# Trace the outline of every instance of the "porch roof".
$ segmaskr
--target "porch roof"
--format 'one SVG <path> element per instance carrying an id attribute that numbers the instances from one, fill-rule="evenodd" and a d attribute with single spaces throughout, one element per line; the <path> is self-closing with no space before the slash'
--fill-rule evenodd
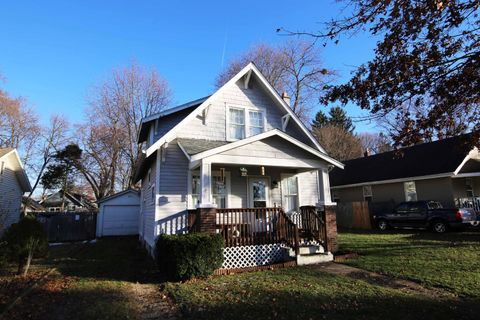
<path id="1" fill-rule="evenodd" d="M 300 162 L 304 161 L 307 167 L 318 167 L 318 160 L 324 161 L 329 164 L 343 169 L 344 165 L 340 162 L 317 150 L 299 141 L 278 129 L 274 129 L 257 135 L 233 142 L 221 141 L 210 141 L 194 139 L 178 139 L 177 141 L 179 146 L 189 160 L 192 168 L 197 166 L 201 160 L 207 158 L 211 159 L 215 156 L 218 158 L 223 153 L 229 150 L 235 149 L 251 143 L 273 137 L 278 137 L 289 143 L 294 147 L 301 149 L 312 157 L 311 159 L 277 159 L 270 157 L 263 159 L 269 165 L 279 165 L 288 163 L 292 166 L 298 166 Z M 259 164 L 262 157 L 251 155 L 253 156 L 242 156 L 240 157 L 243 164 Z M 224 161 L 228 158 L 227 162 L 238 163 L 238 159 L 232 160 L 232 156 L 222 156 Z M 187 147 L 181 142 L 187 142 Z M 281 160 L 281 162 L 274 160 Z"/>
<path id="2" fill-rule="evenodd" d="M 201 139 L 194 139 L 180 138 L 176 140 L 183 148 L 185 153 L 186 153 L 190 156 L 201 153 L 208 150 L 223 146 L 230 142 L 224 141 L 205 140 Z"/>

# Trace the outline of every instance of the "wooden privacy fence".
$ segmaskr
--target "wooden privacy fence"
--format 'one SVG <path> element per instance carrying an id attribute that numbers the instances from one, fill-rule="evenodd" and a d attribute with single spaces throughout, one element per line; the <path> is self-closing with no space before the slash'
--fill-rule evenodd
<path id="1" fill-rule="evenodd" d="M 80 241 L 94 239 L 96 236 L 96 226 L 97 214 L 93 212 L 69 212 L 63 213 L 41 213 L 37 215 L 37 219 L 43 226 L 46 233 L 47 233 L 49 242 L 57 242 Z"/>
<path id="2" fill-rule="evenodd" d="M 359 202 L 341 202 L 337 204 L 337 226 L 345 228 L 360 229 L 372 229 L 373 227 L 369 206 L 369 203 L 365 201 Z"/>

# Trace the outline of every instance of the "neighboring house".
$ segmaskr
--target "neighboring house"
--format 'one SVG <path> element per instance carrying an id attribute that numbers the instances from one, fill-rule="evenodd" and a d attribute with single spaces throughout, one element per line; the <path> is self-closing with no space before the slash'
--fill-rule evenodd
<path id="1" fill-rule="evenodd" d="M 413 200 L 438 200 L 445 206 L 475 207 L 479 210 L 480 200 L 480 155 L 477 148 L 472 148 L 465 142 L 469 140 L 470 135 L 463 135 L 455 137 L 421 144 L 395 151 L 378 154 L 352 160 L 346 161 L 344 170 L 335 169 L 330 173 L 330 177 L 333 201 L 338 202 L 366 201 L 379 202 L 392 202 L 396 203 Z"/>
<path id="2" fill-rule="evenodd" d="M 46 211 L 44 207 L 38 203 L 39 202 L 34 199 L 26 197 L 28 196 L 23 196 L 22 199 L 22 207 L 24 212 L 27 213 L 45 212 Z"/>
<path id="3" fill-rule="evenodd" d="M 23 193 L 31 191 L 31 186 L 28 178 L 24 170 L 18 154 L 16 150 L 11 148 L 1 148 L 0 151 L 0 234 L 12 224 L 16 222 L 20 219 L 22 200 Z"/>
<path id="4" fill-rule="evenodd" d="M 136 179 L 141 181 L 141 208 L 139 234 L 149 250 L 153 249 L 157 236 L 161 234 L 175 234 L 188 232 L 187 213 L 196 215 L 197 230 L 224 233 L 227 244 L 233 238 L 246 240 L 242 243 L 267 243 L 258 239 L 259 235 L 270 236 L 279 226 L 276 222 L 286 218 L 285 212 L 291 215 L 299 212 L 300 207 L 332 205 L 328 172 L 333 167 L 343 168 L 342 164 L 329 156 L 289 107 L 289 99 L 285 94 L 281 97 L 267 81 L 254 64 L 250 63 L 222 87 L 212 95 L 142 119 L 138 142 L 147 145 L 136 174 Z"/>
<path id="5" fill-rule="evenodd" d="M 47 196 L 47 197 L 38 203 L 44 207 L 46 212 L 88 212 L 97 211 L 97 207 L 87 198 L 83 195 L 74 193 L 66 192 L 64 196 L 63 190 L 60 190 Z"/>

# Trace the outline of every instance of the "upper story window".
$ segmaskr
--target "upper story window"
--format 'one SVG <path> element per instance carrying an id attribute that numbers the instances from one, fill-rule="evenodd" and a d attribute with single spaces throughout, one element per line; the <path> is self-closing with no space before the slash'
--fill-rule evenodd
<path id="1" fill-rule="evenodd" d="M 373 198 L 372 187 L 371 185 L 365 185 L 367 186 L 363 186 L 363 196 L 365 201 L 370 202 L 371 202 Z"/>
<path id="2" fill-rule="evenodd" d="M 252 109 L 245 107 L 238 107 L 228 107 L 227 112 L 227 140 L 240 140 L 250 136 L 256 135 L 265 132 L 265 111 L 256 109 Z"/>

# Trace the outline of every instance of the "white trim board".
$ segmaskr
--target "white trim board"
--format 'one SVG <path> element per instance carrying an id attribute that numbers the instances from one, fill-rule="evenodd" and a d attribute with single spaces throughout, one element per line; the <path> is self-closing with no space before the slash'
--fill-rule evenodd
<path id="1" fill-rule="evenodd" d="M 432 179 L 450 177 L 455 177 L 453 173 L 451 171 L 450 173 L 446 173 L 430 175 L 420 176 L 414 177 L 410 177 L 394 179 L 387 180 L 373 181 L 358 183 L 345 185 L 335 186 L 331 186 L 331 189 L 339 189 L 369 185 L 373 185 L 386 184 L 402 182 Z"/>
<path id="2" fill-rule="evenodd" d="M 285 110 L 312 142 L 318 149 L 320 151 L 326 154 L 326 152 L 320 145 L 310 132 L 276 91 L 268 82 L 255 65 L 251 62 L 246 66 L 217 91 L 206 99 L 205 101 L 187 116 L 183 119 L 173 128 L 169 131 L 146 150 L 146 157 L 148 157 L 152 154 L 161 146 L 166 142 L 172 141 L 176 137 L 176 133 L 185 125 L 196 117 L 218 97 L 219 97 L 226 88 L 234 84 L 249 72 L 252 72 L 256 74 L 260 81 L 278 104 L 285 109 Z"/>

